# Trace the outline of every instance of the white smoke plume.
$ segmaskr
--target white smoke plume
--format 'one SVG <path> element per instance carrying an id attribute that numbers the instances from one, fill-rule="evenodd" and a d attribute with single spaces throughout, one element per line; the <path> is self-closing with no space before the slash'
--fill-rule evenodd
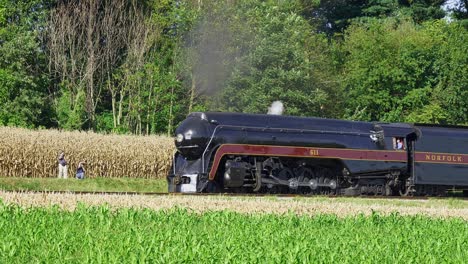
<path id="1" fill-rule="evenodd" d="M 283 104 L 281 101 L 274 101 L 271 106 L 271 107 L 268 108 L 268 114 L 275 115 L 282 115 L 284 109 Z"/>

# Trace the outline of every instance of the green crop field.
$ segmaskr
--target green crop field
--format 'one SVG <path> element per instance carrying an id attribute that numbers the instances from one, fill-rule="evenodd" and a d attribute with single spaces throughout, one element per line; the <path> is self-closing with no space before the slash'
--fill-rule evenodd
<path id="1" fill-rule="evenodd" d="M 458 218 L 437 219 L 420 216 L 401 216 L 396 214 L 381 216 L 377 214 L 342 218 L 332 215 L 305 216 L 266 214 L 242 214 L 226 211 L 195 213 L 182 209 L 158 210 L 121 208 L 113 210 L 105 206 L 89 207 L 82 204 L 74 211 L 61 210 L 57 207 L 31 207 L 27 208 L 0 203 L 0 263 L 36 263 L 81 262 L 118 263 L 138 262 L 163 263 L 355 263 L 465 263 L 468 258 L 468 223 Z"/>

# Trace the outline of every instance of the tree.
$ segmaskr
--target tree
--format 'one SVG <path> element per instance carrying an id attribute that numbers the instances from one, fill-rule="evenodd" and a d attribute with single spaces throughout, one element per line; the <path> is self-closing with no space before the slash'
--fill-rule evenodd
<path id="1" fill-rule="evenodd" d="M 0 124 L 29 127 L 46 126 L 51 126 L 49 114 L 47 91 L 48 80 L 46 73 L 46 59 L 42 48 L 41 35 L 48 9 L 49 1 L 34 0 L 24 1 L 16 1 L 0 0 L 0 45 Z"/>
<path id="2" fill-rule="evenodd" d="M 455 6 L 450 10 L 453 14 L 452 16 L 456 19 L 459 20 L 462 25 L 467 29 L 468 29 L 468 0 L 458 0 Z"/>
<path id="3" fill-rule="evenodd" d="M 468 124 L 468 32 L 468 28 L 458 23 L 446 23 L 442 21 L 428 23 L 425 27 L 425 32 L 435 39 L 439 39 L 442 43 L 438 47 L 436 55 L 436 59 L 433 66 L 437 75 L 436 79 L 437 83 L 434 92 L 434 101 L 439 102 L 442 110 L 446 117 L 440 123 L 457 124 Z"/>
<path id="4" fill-rule="evenodd" d="M 343 33 L 348 26 L 354 21 L 365 21 L 371 19 L 379 19 L 392 17 L 399 18 L 403 17 L 410 18 L 417 23 L 421 23 L 425 21 L 443 18 L 446 14 L 442 7 L 446 0 L 327 0 L 319 1 L 318 5 L 315 1 L 308 1 L 304 0 L 300 2 L 304 8 L 303 15 L 311 21 L 311 23 L 317 26 L 319 31 L 327 33 L 330 36 L 336 33 Z"/>
<path id="5" fill-rule="evenodd" d="M 58 2 L 56 7 L 50 12 L 50 20 L 48 24 L 48 47 L 51 74 L 58 82 L 59 86 L 55 89 L 54 99 L 57 116 L 66 118 L 57 120 L 60 127 L 78 129 L 83 127 L 87 124 L 87 128 L 93 128 L 95 120 L 95 111 L 101 91 L 99 72 L 102 62 L 101 27 L 100 21 L 102 20 L 101 9 L 104 1 L 99 0 L 77 1 L 68 1 L 64 0 Z M 79 111 L 80 109 L 84 109 L 86 113 L 86 118 L 77 120 L 75 119 L 69 120 L 68 116 L 72 113 Z M 69 100 L 69 109 L 59 108 L 59 100 Z M 85 95 L 84 108 L 81 104 L 80 96 Z"/>
<path id="6" fill-rule="evenodd" d="M 221 94 L 221 100 L 216 100 L 215 109 L 239 112 L 266 113 L 268 107 L 273 101 L 280 100 L 285 104 L 285 114 L 304 116 L 330 116 L 333 110 L 331 99 L 336 87 L 327 54 L 327 41 L 324 36 L 312 34 L 313 30 L 307 22 L 297 14 L 297 5 L 293 3 L 287 3 L 280 5 L 270 3 L 253 6 L 245 5 L 234 15 L 240 17 L 240 21 L 247 21 L 240 27 L 249 29 L 247 35 L 241 31 L 235 35 L 238 40 L 246 44 L 238 44 L 234 39 L 233 47 L 240 46 L 245 55 L 237 57 L 234 65 L 232 75 L 227 79 L 226 87 Z"/>
<path id="7" fill-rule="evenodd" d="M 125 127 L 141 133 L 142 127 L 142 108 L 145 84 L 145 64 L 153 58 L 150 53 L 154 48 L 164 28 L 151 20 L 154 9 L 152 1 L 98 0 L 76 1 L 63 1 L 58 2 L 56 7 L 52 11 L 50 16 L 48 36 L 48 45 L 51 73 L 58 82 L 55 91 L 55 104 L 59 119 L 59 126 L 66 128 L 96 128 L 96 116 L 101 112 L 106 113 L 109 109 L 106 109 L 107 101 L 102 102 L 107 90 L 110 94 L 110 110 L 112 114 L 113 130 L 122 125 L 122 118 L 126 122 Z M 63 97 L 71 102 L 67 104 L 60 103 Z M 86 116 L 77 112 L 85 110 Z M 77 118 L 70 119 L 71 114 Z M 80 99 L 83 94 L 86 100 Z M 148 100 L 153 100 L 150 95 Z"/>
<path id="8" fill-rule="evenodd" d="M 446 14 L 440 7 L 446 0 L 296 0 L 292 1 L 262 0 L 229 1 L 201 0 L 180 1 L 160 0 L 19 0 L 0 0 L 0 124 L 34 127 L 43 126 L 70 129 L 92 129 L 109 132 L 144 134 L 159 133 L 171 134 L 177 124 L 191 111 L 213 110 L 264 113 L 273 101 L 282 100 L 286 108 L 285 114 L 391 121 L 431 122 L 457 124 L 467 123 L 467 52 L 466 1 L 460 0 L 453 11 L 453 19 L 449 22 L 436 20 Z"/>
<path id="9" fill-rule="evenodd" d="M 347 31 L 343 47 L 347 53 L 344 69 L 344 80 L 345 95 L 347 99 L 347 118 L 371 121 L 375 120 L 393 122 L 399 122 L 403 121 L 451 124 L 458 124 L 467 122 L 467 78 L 462 76 L 468 75 L 466 67 L 467 59 L 466 30 L 455 24 L 448 24 L 443 21 L 426 22 L 421 28 L 410 21 L 401 23 L 395 20 L 388 20 L 362 24 L 356 24 Z"/>

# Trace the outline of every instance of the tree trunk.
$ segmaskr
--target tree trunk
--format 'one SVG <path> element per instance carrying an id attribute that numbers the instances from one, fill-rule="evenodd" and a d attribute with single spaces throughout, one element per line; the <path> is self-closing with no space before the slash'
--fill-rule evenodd
<path id="1" fill-rule="evenodd" d="M 153 101 L 151 100 L 152 96 L 153 88 L 153 81 L 151 77 L 150 84 L 148 100 L 148 103 L 149 105 L 147 109 L 146 127 L 146 134 L 149 135 L 150 133 L 150 120 L 151 110 L 153 105 Z"/>
<path id="2" fill-rule="evenodd" d="M 141 136 L 142 134 L 142 123 L 141 116 L 139 113 L 137 116 L 137 134 Z"/>
<path id="3" fill-rule="evenodd" d="M 113 127 L 116 128 L 117 126 L 117 120 L 116 97 L 116 93 L 117 92 L 113 91 L 111 93 L 112 106 L 113 122 Z"/>
<path id="4" fill-rule="evenodd" d="M 120 126 L 121 124 L 123 109 L 123 102 L 125 95 L 125 91 L 122 90 L 120 93 L 119 103 L 118 110 L 117 121 L 117 125 Z"/>
<path id="5" fill-rule="evenodd" d="M 174 91 L 174 87 L 172 84 L 171 91 L 171 95 L 170 108 L 168 121 L 168 125 L 167 136 L 171 136 L 172 126 L 172 122 L 173 116 L 172 118 L 173 103 Z"/>
<path id="6" fill-rule="evenodd" d="M 159 94 L 156 94 L 154 102 L 154 105 L 152 113 L 152 119 L 151 123 L 153 127 L 153 130 L 154 130 L 155 130 L 157 126 L 156 125 L 156 112 L 158 111 L 156 111 L 159 99 Z M 151 131 L 153 132 L 155 132 L 153 131 Z"/>
<path id="7" fill-rule="evenodd" d="M 94 33 L 96 9 L 95 2 L 94 0 L 91 0 L 89 4 L 89 9 L 87 29 L 87 53 L 86 78 L 87 82 L 86 105 L 86 111 L 88 116 L 89 128 L 95 129 L 94 128 L 94 81 L 95 61 L 93 33 Z"/>

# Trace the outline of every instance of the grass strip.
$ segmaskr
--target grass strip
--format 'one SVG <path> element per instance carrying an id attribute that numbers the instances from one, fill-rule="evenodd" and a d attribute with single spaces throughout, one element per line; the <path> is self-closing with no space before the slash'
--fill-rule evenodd
<path id="1" fill-rule="evenodd" d="M 83 180 L 79 180 L 72 178 L 67 179 L 49 178 L 13 178 L 8 177 L 4 178 L 0 178 L 0 190 L 17 191 L 73 191 L 110 192 L 139 192 L 143 193 L 148 192 L 167 192 L 167 184 L 165 179 L 151 179 L 129 178 L 87 178 Z"/>

